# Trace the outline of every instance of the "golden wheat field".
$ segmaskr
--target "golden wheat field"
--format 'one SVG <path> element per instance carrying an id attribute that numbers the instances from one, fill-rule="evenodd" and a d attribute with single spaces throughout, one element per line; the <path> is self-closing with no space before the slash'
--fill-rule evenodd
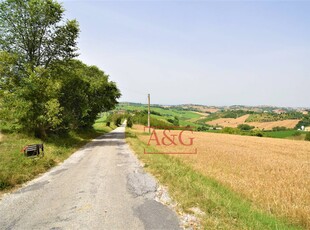
<path id="1" fill-rule="evenodd" d="M 197 148 L 197 154 L 193 155 L 172 155 L 180 158 L 195 169 L 201 172 L 205 175 L 213 178 L 250 200 L 258 207 L 266 211 L 289 219 L 310 229 L 310 142 L 281 139 L 243 136 L 211 133 L 193 132 L 194 133 L 184 132 L 183 137 L 184 141 L 189 143 L 187 138 L 194 137 L 194 141 L 193 146 L 183 147 L 179 143 L 177 147 L 167 146 L 157 147 L 161 152 L 183 152 L 181 151 Z M 146 135 L 137 135 L 143 142 L 147 143 L 150 137 Z M 159 141 L 163 136 L 162 131 L 157 131 Z M 139 132 L 143 132 L 141 126 L 134 126 Z M 174 134 L 178 135 L 180 131 L 172 131 L 168 134 Z M 150 143 L 153 147 L 156 141 L 151 141 Z"/>
<path id="2" fill-rule="evenodd" d="M 268 130 L 272 130 L 273 127 L 283 127 L 281 126 L 292 129 L 297 125 L 300 120 L 296 120 L 290 119 L 292 120 L 286 120 L 270 122 L 249 122 L 245 124 L 247 124 L 254 127 L 263 130 L 261 129 Z"/>
<path id="3" fill-rule="evenodd" d="M 247 124 L 251 126 L 253 126 L 258 129 L 265 130 L 272 130 L 273 127 L 280 127 L 293 128 L 297 125 L 300 120 L 293 119 L 289 120 L 285 120 L 270 122 L 245 122 L 249 115 L 245 115 L 235 119 L 233 118 L 221 118 L 207 122 L 207 124 L 215 126 L 219 126 L 236 128 L 238 125 L 243 124 Z"/>
<path id="4" fill-rule="evenodd" d="M 236 118 L 221 118 L 207 122 L 207 124 L 215 126 L 231 127 L 236 128 L 238 125 L 243 124 L 244 124 L 246 120 L 249 116 L 250 115 L 245 115 L 240 117 L 235 119 Z"/>

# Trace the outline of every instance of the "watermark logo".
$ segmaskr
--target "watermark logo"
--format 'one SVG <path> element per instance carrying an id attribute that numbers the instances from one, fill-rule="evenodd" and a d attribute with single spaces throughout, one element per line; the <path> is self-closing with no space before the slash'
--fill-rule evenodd
<path id="1" fill-rule="evenodd" d="M 176 130 L 177 127 L 144 127 L 144 132 L 151 132 L 147 143 L 147 146 L 159 147 L 157 148 L 161 150 L 158 152 L 151 151 L 147 149 L 149 148 L 144 148 L 144 154 L 197 154 L 197 148 L 195 148 L 194 143 L 195 139 L 193 130 L 189 127 L 182 130 Z"/>

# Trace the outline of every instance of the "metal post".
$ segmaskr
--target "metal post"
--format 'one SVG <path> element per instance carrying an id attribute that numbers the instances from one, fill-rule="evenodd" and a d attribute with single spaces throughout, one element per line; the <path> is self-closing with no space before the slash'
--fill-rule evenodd
<path id="1" fill-rule="evenodd" d="M 150 132 L 150 94 L 148 94 L 148 124 L 149 134 Z"/>

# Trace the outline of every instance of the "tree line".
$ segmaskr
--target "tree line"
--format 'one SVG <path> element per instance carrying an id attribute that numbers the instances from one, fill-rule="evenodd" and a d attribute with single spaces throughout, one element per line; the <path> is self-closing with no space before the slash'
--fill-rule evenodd
<path id="1" fill-rule="evenodd" d="M 109 76 L 95 66 L 89 66 L 76 59 L 78 55 L 77 39 L 80 31 L 77 20 L 64 20 L 64 8 L 55 0 L 6 0 L 0 2 L 0 122 L 7 127 L 14 130 L 21 130 L 33 133 L 38 137 L 43 138 L 51 132 L 63 132 L 76 129 L 91 127 L 96 119 L 98 113 L 113 109 L 117 103 L 117 100 L 121 94 L 115 83 L 109 80 Z"/>

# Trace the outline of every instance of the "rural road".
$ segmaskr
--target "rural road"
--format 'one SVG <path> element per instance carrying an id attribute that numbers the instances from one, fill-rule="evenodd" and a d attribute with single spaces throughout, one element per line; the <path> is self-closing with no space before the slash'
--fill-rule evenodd
<path id="1" fill-rule="evenodd" d="M 75 153 L 62 164 L 54 168 L 15 192 L 4 196 L 0 202 L 0 229 L 108 229 L 180 229 L 179 220 L 174 211 L 154 200 L 157 187 L 155 179 L 150 175 L 144 172 L 137 159 L 131 151 L 125 141 L 124 125 L 113 131 L 94 140 Z"/>

